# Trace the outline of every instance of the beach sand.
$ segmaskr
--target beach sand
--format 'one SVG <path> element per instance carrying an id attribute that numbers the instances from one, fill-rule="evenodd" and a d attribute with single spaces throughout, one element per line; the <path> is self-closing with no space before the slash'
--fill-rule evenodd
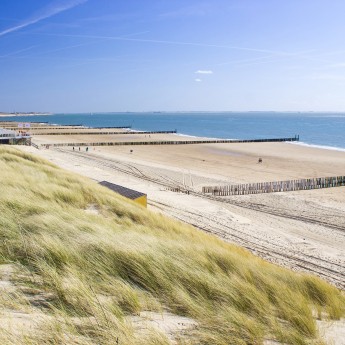
<path id="1" fill-rule="evenodd" d="M 297 270 L 307 271 L 317 275 L 340 287 L 345 289 L 345 187 L 267 194 L 225 197 L 214 199 L 201 195 L 201 187 L 240 183 L 258 182 L 345 175 L 345 152 L 308 147 L 292 143 L 246 143 L 238 144 L 159 145 L 127 146 L 102 146 L 90 147 L 87 153 L 85 147 L 75 147 L 75 151 L 70 147 L 43 149 L 38 150 L 32 147 L 19 148 L 41 155 L 62 167 L 98 181 L 107 180 L 148 194 L 148 208 L 194 225 L 204 231 L 211 232 L 228 241 L 241 245 L 256 254 L 272 262 Z M 144 135 L 140 134 L 106 136 L 98 135 L 34 136 L 33 141 L 37 144 L 47 144 L 67 142 L 140 141 L 187 139 L 189 138 L 171 134 Z M 171 191 L 172 187 L 187 187 L 196 192 L 189 195 Z M 258 163 L 259 156 L 264 162 Z"/>
<path id="2" fill-rule="evenodd" d="M 201 230 L 214 234 L 227 241 L 234 243 L 271 262 L 295 270 L 314 274 L 345 290 L 345 187 L 254 195 L 213 198 L 205 197 L 201 192 L 202 186 L 225 184 L 272 181 L 291 179 L 345 175 L 345 152 L 303 146 L 297 143 L 246 143 L 244 144 L 215 144 L 156 146 L 101 146 L 90 147 L 87 153 L 85 147 L 78 148 L 64 147 L 37 150 L 33 147 L 18 146 L 18 148 L 41 156 L 66 169 L 88 177 L 98 182 L 105 180 L 148 194 L 148 208 L 179 220 L 193 225 Z M 149 137 L 142 134 L 131 135 L 101 136 L 102 135 L 34 136 L 32 141 L 38 144 L 47 144 L 67 142 L 133 141 L 186 139 L 185 137 L 174 135 L 153 135 Z M 319 327 L 327 334 L 327 339 L 338 345 L 343 345 L 344 320 L 339 322 L 329 331 L 329 325 Z M 188 188 L 196 192 L 189 194 L 172 192 L 172 186 Z M 262 163 L 258 164 L 258 158 L 262 158 Z"/>

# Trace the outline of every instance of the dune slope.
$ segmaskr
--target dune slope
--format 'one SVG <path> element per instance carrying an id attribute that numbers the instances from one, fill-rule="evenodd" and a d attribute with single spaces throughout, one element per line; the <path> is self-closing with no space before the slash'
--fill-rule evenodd
<path id="1" fill-rule="evenodd" d="M 12 148 L 0 147 L 0 277 L 0 344 L 158 344 L 261 344 L 271 339 L 288 344 L 320 344 L 315 318 L 340 319 L 345 313 L 345 297 L 339 290 L 313 276 L 298 274 L 268 263 L 237 247 L 183 224 L 150 212 L 89 180 L 65 171 L 44 160 Z M 195 321 L 194 326 L 168 337 L 155 329 L 138 329 L 132 321 L 134 316 L 139 316 L 144 312 L 168 313 L 187 317 Z"/>

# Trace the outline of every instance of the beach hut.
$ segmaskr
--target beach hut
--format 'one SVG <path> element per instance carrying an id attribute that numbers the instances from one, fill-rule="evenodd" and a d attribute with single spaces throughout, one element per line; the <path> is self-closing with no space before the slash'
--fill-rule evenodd
<path id="1" fill-rule="evenodd" d="M 21 145 L 30 145 L 31 143 L 31 136 L 25 133 L 17 133 L 16 131 L 3 128 L 0 128 L 0 144 Z"/>
<path id="2" fill-rule="evenodd" d="M 15 131 L 2 128 L 0 128 L 0 144 L 13 144 L 15 143 L 16 133 Z"/>
<path id="3" fill-rule="evenodd" d="M 147 195 L 143 193 L 115 184 L 111 183 L 107 181 L 100 181 L 99 184 L 106 187 L 119 194 L 127 198 L 132 200 L 137 203 L 145 207 L 147 207 Z"/>

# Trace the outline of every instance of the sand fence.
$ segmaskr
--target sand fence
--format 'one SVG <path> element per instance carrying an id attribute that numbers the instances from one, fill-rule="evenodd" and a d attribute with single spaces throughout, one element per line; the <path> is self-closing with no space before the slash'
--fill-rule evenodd
<path id="1" fill-rule="evenodd" d="M 308 190 L 326 188 L 345 186 L 345 176 L 337 176 L 333 177 L 327 177 L 315 178 L 292 180 L 269 182 L 264 182 L 243 184 L 219 186 L 206 186 L 202 187 L 202 192 L 205 194 L 211 194 L 215 196 L 225 196 L 240 195 L 259 194 L 266 193 L 283 192 L 303 190 Z"/>

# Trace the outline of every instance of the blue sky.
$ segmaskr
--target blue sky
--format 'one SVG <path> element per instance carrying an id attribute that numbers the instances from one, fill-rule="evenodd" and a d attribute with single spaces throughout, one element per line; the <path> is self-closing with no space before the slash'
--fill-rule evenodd
<path id="1" fill-rule="evenodd" d="M 269 110 L 284 111 L 345 111 L 345 1 L 341 0 L 172 0 L 0 0 L 0 111 L 94 112 L 99 111 L 226 111 Z"/>

